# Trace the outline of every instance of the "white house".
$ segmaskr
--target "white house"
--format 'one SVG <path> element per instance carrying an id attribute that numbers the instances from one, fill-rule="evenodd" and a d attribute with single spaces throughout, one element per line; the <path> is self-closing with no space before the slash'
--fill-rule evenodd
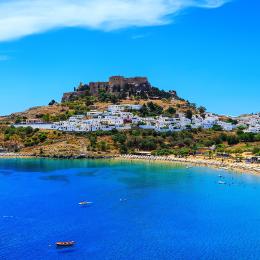
<path id="1" fill-rule="evenodd" d="M 216 123 L 224 129 L 222 130 L 228 131 L 232 131 L 236 126 L 230 123 L 225 122 L 221 121 L 219 121 Z"/>
<path id="2" fill-rule="evenodd" d="M 255 125 L 257 126 L 249 126 L 247 130 L 243 131 L 245 132 L 258 133 L 260 133 L 260 125 Z"/>

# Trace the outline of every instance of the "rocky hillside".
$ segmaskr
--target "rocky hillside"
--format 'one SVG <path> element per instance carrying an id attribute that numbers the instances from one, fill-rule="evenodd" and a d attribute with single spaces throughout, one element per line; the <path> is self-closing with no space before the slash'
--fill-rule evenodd
<path id="1" fill-rule="evenodd" d="M 78 87 L 74 88 L 73 92 L 64 93 L 62 100 L 62 102 L 74 101 L 78 99 L 83 98 L 86 96 L 98 96 L 102 95 L 107 98 L 114 102 L 121 99 L 158 99 L 167 98 L 165 99 L 174 98 L 178 98 L 176 91 L 164 91 L 152 86 L 146 77 L 141 77 L 127 78 L 120 76 L 111 76 L 107 82 L 91 82 L 87 84 L 80 83 Z"/>

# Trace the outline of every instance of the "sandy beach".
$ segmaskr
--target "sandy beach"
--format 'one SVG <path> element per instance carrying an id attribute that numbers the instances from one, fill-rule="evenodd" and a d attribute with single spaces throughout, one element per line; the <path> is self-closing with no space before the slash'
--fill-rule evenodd
<path id="1" fill-rule="evenodd" d="M 236 171 L 242 173 L 260 174 L 260 166 L 259 164 L 240 162 L 235 162 L 229 159 L 225 159 L 224 161 L 217 159 L 208 159 L 203 157 L 195 156 L 183 158 L 180 158 L 172 156 L 154 156 L 134 155 L 121 155 L 115 158 L 118 160 L 143 160 L 151 162 L 168 162 L 179 163 L 187 165 L 199 166 L 216 168 L 220 169 Z"/>

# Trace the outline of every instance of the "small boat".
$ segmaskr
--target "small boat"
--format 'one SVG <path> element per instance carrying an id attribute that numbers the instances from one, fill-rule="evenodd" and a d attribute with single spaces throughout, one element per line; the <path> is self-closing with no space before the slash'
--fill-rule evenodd
<path id="1" fill-rule="evenodd" d="M 83 201 L 78 203 L 80 205 L 86 206 L 84 205 L 89 205 L 93 204 L 93 202 Z"/>
<path id="2" fill-rule="evenodd" d="M 75 245 L 75 241 L 66 241 L 62 242 L 57 242 L 55 243 L 57 247 L 70 247 L 74 245 Z"/>
<path id="3" fill-rule="evenodd" d="M 219 181 L 218 184 L 225 184 L 227 183 L 223 181 Z"/>

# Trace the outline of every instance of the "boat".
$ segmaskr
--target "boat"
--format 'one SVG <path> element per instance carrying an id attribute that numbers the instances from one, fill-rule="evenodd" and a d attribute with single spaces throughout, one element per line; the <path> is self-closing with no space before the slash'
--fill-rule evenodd
<path id="1" fill-rule="evenodd" d="M 89 205 L 93 203 L 94 202 L 83 201 L 78 203 L 80 205 L 84 205 L 82 206 L 86 205 Z"/>
<path id="2" fill-rule="evenodd" d="M 58 242 L 55 243 L 57 247 L 70 247 L 74 245 L 75 245 L 75 241 L 67 241 L 61 242 L 62 241 Z"/>
<path id="3" fill-rule="evenodd" d="M 219 181 L 218 184 L 225 184 L 227 183 L 223 181 Z"/>

